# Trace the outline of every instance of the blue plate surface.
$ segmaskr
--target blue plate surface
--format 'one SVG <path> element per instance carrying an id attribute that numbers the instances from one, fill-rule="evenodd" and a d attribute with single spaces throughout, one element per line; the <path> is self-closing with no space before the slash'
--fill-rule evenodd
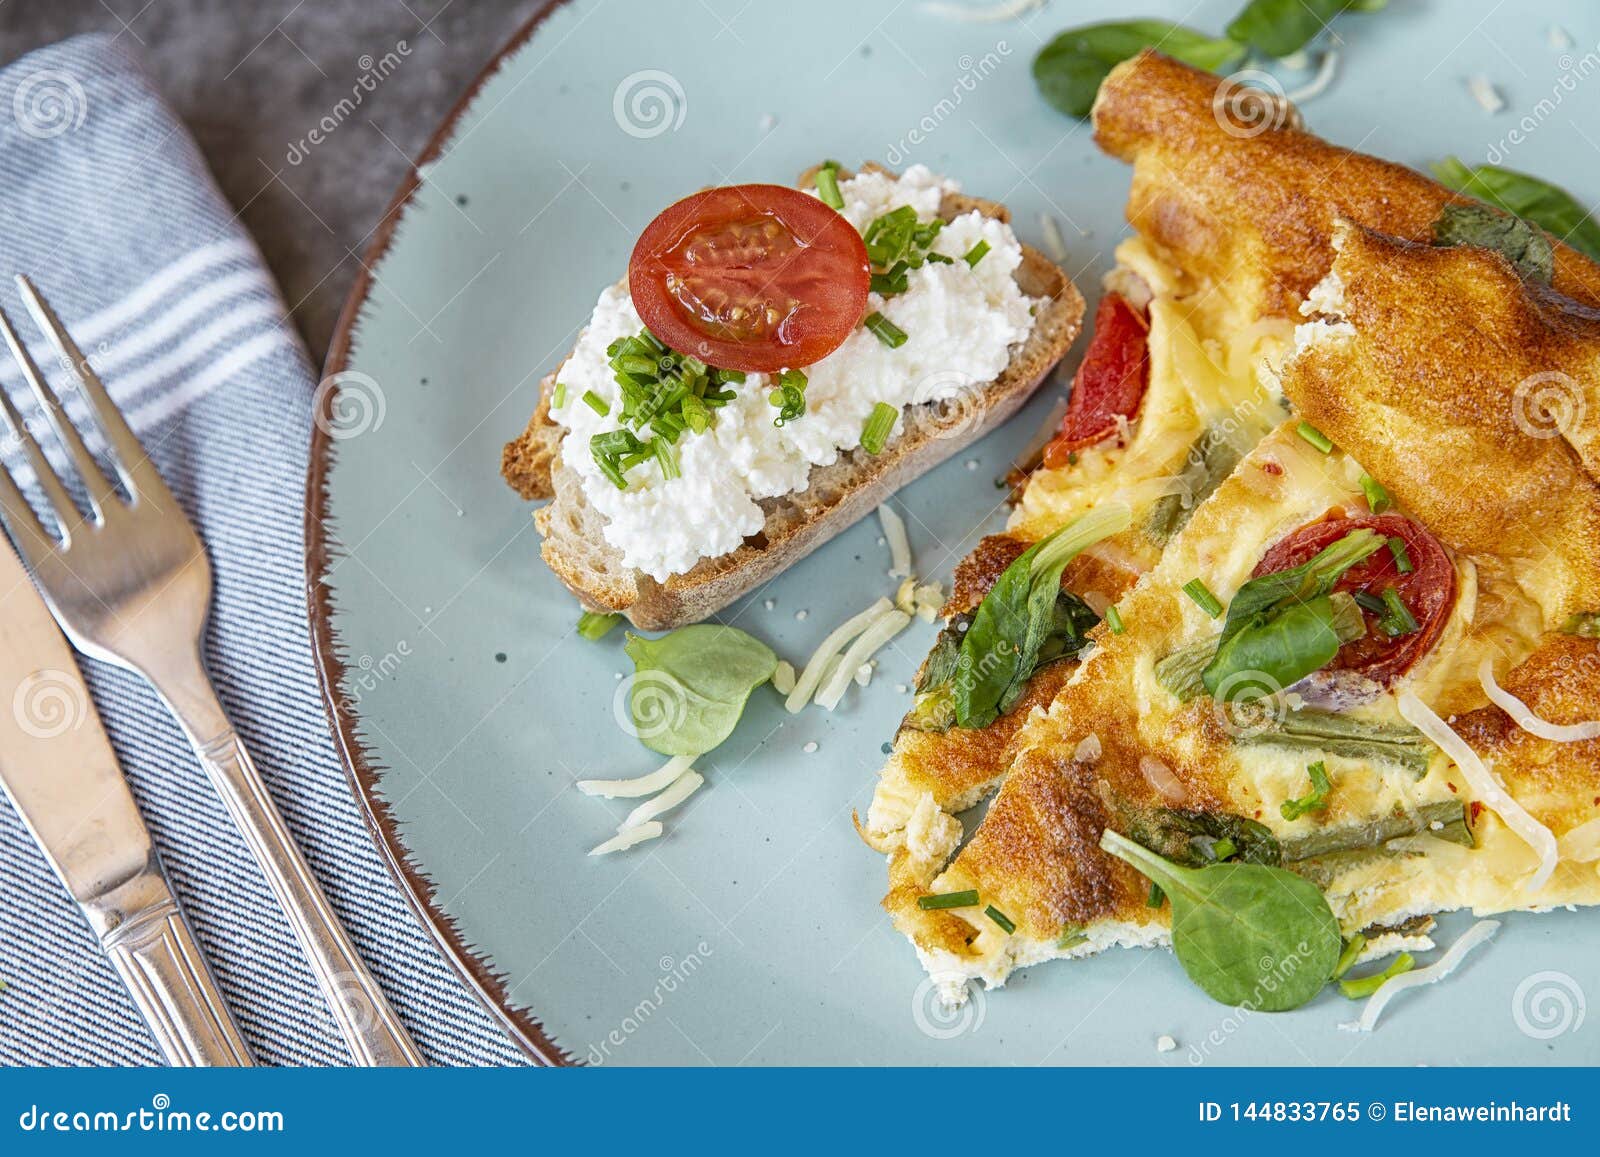
<path id="1" fill-rule="evenodd" d="M 759 690 L 735 736 L 700 764 L 710 783 L 670 820 L 668 837 L 621 856 L 586 859 L 628 808 L 578 794 L 575 779 L 643 774 L 659 762 L 615 724 L 622 632 L 595 644 L 574 636 L 575 604 L 539 561 L 528 509 L 498 479 L 499 447 L 525 424 L 540 380 L 570 347 L 600 288 L 620 276 L 637 233 L 667 203 L 707 183 L 787 180 L 821 157 L 928 165 L 1011 207 L 1024 240 L 1043 245 L 1042 213 L 1057 220 L 1070 252 L 1065 265 L 1091 300 L 1120 236 L 1129 170 L 1095 150 L 1087 126 L 1055 114 L 1036 94 L 1028 69 L 1037 47 L 1062 27 L 1135 10 L 1220 32 L 1238 2 L 1054 3 L 1005 23 L 958 23 L 909 3 L 577 0 L 556 7 L 506 53 L 443 130 L 353 301 L 330 364 L 340 387 L 313 465 L 312 605 L 345 744 L 386 849 L 451 954 L 533 1051 L 601 1063 L 902 1063 L 1241 1064 L 1592 1063 L 1600 1059 L 1600 1026 L 1582 1024 L 1583 989 L 1600 986 L 1600 923 L 1588 912 L 1517 918 L 1455 979 L 1398 1001 L 1372 1037 L 1338 1031 L 1353 1009 L 1333 991 L 1294 1014 L 1251 1016 L 1210 1003 L 1165 952 L 1125 952 L 1027 971 L 951 1018 L 937 1010 L 912 952 L 879 910 L 884 864 L 855 838 L 849 812 L 868 803 L 883 740 L 892 734 L 933 628 L 917 624 L 837 713 L 786 714 L 771 690 Z M 1344 48 L 1336 84 L 1304 109 L 1310 128 L 1337 142 L 1418 166 L 1448 153 L 1540 173 L 1599 205 L 1600 9 L 1580 2 L 1522 5 L 1394 0 L 1387 12 L 1340 19 Z M 891 586 L 875 520 L 858 525 L 723 616 L 793 658 L 804 658 L 833 624 Z M 1059 397 L 1064 380 L 1048 384 L 1013 423 L 913 484 L 901 496 L 921 574 L 947 581 L 955 561 L 1001 518 L 995 482 Z M 1500 87 L 1509 108 L 1491 117 L 1467 94 L 1466 79 L 1481 73 Z"/>

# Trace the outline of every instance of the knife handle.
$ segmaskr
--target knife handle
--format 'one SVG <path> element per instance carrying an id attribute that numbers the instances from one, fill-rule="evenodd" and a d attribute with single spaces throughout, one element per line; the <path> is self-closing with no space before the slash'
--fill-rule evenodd
<path id="1" fill-rule="evenodd" d="M 136 881 L 146 904 L 102 933 L 101 942 L 170 1065 L 178 1066 L 252 1066 L 254 1062 L 185 919 L 158 868 Z"/>

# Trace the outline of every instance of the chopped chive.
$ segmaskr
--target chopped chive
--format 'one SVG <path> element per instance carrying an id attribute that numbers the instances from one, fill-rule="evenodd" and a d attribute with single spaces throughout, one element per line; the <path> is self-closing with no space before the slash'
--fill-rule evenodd
<path id="1" fill-rule="evenodd" d="M 946 264 L 953 264 L 953 259 L 943 254 L 931 250 L 926 256 L 927 263 Z"/>
<path id="2" fill-rule="evenodd" d="M 875 311 L 865 317 L 863 324 L 889 348 L 895 349 L 905 344 L 909 336 L 879 312 Z"/>
<path id="3" fill-rule="evenodd" d="M 1364 472 L 1359 480 L 1372 514 L 1380 514 L 1391 508 L 1393 504 L 1390 496 L 1382 484 Z"/>
<path id="4" fill-rule="evenodd" d="M 969 267 L 974 267 L 990 252 L 990 247 L 986 240 L 981 239 L 964 255 L 963 259 Z"/>
<path id="5" fill-rule="evenodd" d="M 1358 590 L 1354 592 L 1354 600 L 1362 609 L 1380 616 L 1387 612 L 1387 606 L 1381 598 L 1365 590 Z"/>
<path id="6" fill-rule="evenodd" d="M 746 375 L 744 371 L 721 369 L 715 371 L 719 382 L 741 384 L 746 381 Z"/>
<path id="7" fill-rule="evenodd" d="M 592 390 L 585 390 L 582 399 L 594 412 L 603 417 L 609 415 L 609 406 Z"/>
<path id="8" fill-rule="evenodd" d="M 602 638 L 614 628 L 621 620 L 621 615 L 584 611 L 578 620 L 577 633 L 586 640 L 596 641 Z"/>
<path id="9" fill-rule="evenodd" d="M 865 422 L 861 437 L 861 447 L 874 456 L 883 450 L 900 411 L 886 402 L 880 402 L 875 405 Z"/>
<path id="10" fill-rule="evenodd" d="M 551 408 L 558 409 L 565 405 L 566 397 L 566 387 L 564 383 L 558 382 L 554 385 L 551 398 Z"/>
<path id="11" fill-rule="evenodd" d="M 838 186 L 837 179 L 838 164 L 827 160 L 816 173 L 815 182 L 820 199 L 836 211 L 844 208 L 844 200 Z"/>
<path id="12" fill-rule="evenodd" d="M 1125 633 L 1126 627 L 1118 609 L 1114 604 L 1107 608 L 1105 617 L 1111 633 L 1119 635 Z"/>
<path id="13" fill-rule="evenodd" d="M 1234 841 L 1226 836 L 1215 841 L 1211 849 L 1213 858 L 1218 862 L 1224 862 L 1230 859 L 1237 853 L 1238 849 Z"/>
<path id="14" fill-rule="evenodd" d="M 1390 536 L 1387 541 L 1388 548 L 1396 564 L 1398 572 L 1403 575 L 1413 573 L 1414 567 L 1403 540 L 1397 536 Z"/>
<path id="15" fill-rule="evenodd" d="M 941 910 L 976 906 L 980 901 L 978 890 L 966 890 L 951 893 L 923 895 L 918 898 L 918 907 L 924 910 Z"/>
<path id="16" fill-rule="evenodd" d="M 1154 909 L 1159 909 L 1165 902 L 1165 894 L 1160 885 L 1153 882 L 1151 884 L 1146 903 L 1147 907 Z"/>
<path id="17" fill-rule="evenodd" d="M 1308 766 L 1307 770 L 1312 790 L 1304 797 L 1287 799 L 1280 806 L 1280 813 L 1285 820 L 1293 821 L 1312 811 L 1319 811 L 1326 808 L 1328 795 L 1331 790 L 1331 780 L 1327 773 L 1325 763 L 1319 760 Z"/>
<path id="18" fill-rule="evenodd" d="M 1015 932 L 1016 925 L 1002 912 L 993 905 L 985 907 L 985 914 L 999 927 L 1007 934 Z"/>
<path id="19" fill-rule="evenodd" d="M 685 424 L 696 434 L 704 433 L 711 423 L 711 414 L 705 402 L 699 397 L 691 395 L 685 398 L 681 408 Z"/>
<path id="20" fill-rule="evenodd" d="M 1182 587 L 1183 592 L 1189 596 L 1209 617 L 1216 618 L 1222 614 L 1224 608 L 1222 604 L 1199 577 L 1191 580 Z"/>
<path id="21" fill-rule="evenodd" d="M 1355 963 L 1367 944 L 1367 938 L 1357 931 L 1345 944 L 1331 976 L 1333 980 L 1340 980 Z"/>
<path id="22" fill-rule="evenodd" d="M 1339 985 L 1342 994 L 1351 1000 L 1367 998 L 1378 991 L 1386 982 L 1394 977 L 1410 971 L 1415 963 L 1411 954 L 1403 952 L 1385 969 L 1381 972 L 1358 978 L 1340 980 Z"/>
<path id="23" fill-rule="evenodd" d="M 672 444 L 666 438 L 658 437 L 653 440 L 654 455 L 662 470 L 664 480 L 671 480 L 681 477 L 681 471 L 677 453 Z"/>
<path id="24" fill-rule="evenodd" d="M 1333 442 L 1319 430 L 1308 422 L 1302 421 L 1297 425 L 1297 433 L 1305 441 L 1324 454 L 1330 453 L 1334 448 Z"/>
<path id="25" fill-rule="evenodd" d="M 1382 597 L 1388 613 L 1380 622 L 1380 626 L 1391 638 L 1413 633 L 1418 630 L 1418 623 L 1401 598 L 1397 590 L 1392 586 L 1384 589 Z"/>

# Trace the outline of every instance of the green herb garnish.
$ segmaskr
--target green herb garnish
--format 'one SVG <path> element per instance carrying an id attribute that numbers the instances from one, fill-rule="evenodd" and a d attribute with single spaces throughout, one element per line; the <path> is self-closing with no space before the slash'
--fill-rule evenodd
<path id="1" fill-rule="evenodd" d="M 653 640 L 629 633 L 623 649 L 636 665 L 629 695 L 629 711 L 637 737 L 650 749 L 668 756 L 700 754 L 714 749 L 735 729 L 751 690 L 769 680 L 777 664 L 776 655 L 764 644 L 736 628 L 710 624 L 699 624 L 681 628 Z"/>
<path id="2" fill-rule="evenodd" d="M 956 892 L 918 896 L 918 907 L 924 910 L 942 910 L 977 906 L 980 901 L 978 890 L 967 890 Z"/>
<path id="3" fill-rule="evenodd" d="M 1494 250 L 1506 258 L 1521 277 L 1548 286 L 1553 278 L 1554 254 L 1550 241 L 1536 225 L 1522 218 L 1485 205 L 1468 203 L 1445 205 L 1433 225 L 1434 243 L 1441 246 L 1469 245 Z"/>
<path id="4" fill-rule="evenodd" d="M 909 336 L 897 327 L 880 312 L 874 311 L 865 317 L 863 324 L 889 348 L 895 349 L 905 344 Z"/>
<path id="5" fill-rule="evenodd" d="M 1388 980 L 1412 970 L 1416 962 L 1410 953 L 1402 952 L 1390 965 L 1381 972 L 1363 977 L 1340 980 L 1339 987 L 1342 994 L 1352 1000 L 1369 997 L 1378 991 Z"/>
<path id="6" fill-rule="evenodd" d="M 1338 961 L 1331 975 L 1331 979 L 1337 980 L 1344 976 L 1355 963 L 1366 947 L 1367 937 L 1358 931 L 1345 944 Z"/>
<path id="7" fill-rule="evenodd" d="M 1166 896 L 1160 885 L 1152 882 L 1147 895 L 1146 906 L 1152 909 L 1159 909 L 1166 903 Z"/>
<path id="8" fill-rule="evenodd" d="M 1132 514 L 1126 505 L 1110 504 L 1092 511 L 1034 544 L 1005 569 L 977 608 L 960 644 L 959 661 L 965 677 L 953 681 L 957 724 L 963 727 L 984 727 L 1016 702 L 1025 690 L 1047 643 L 1077 631 L 1075 598 L 1063 609 L 1062 572 L 1069 561 L 1087 547 L 1129 527 Z M 1083 607 L 1091 623 L 1094 616 Z"/>
<path id="9" fill-rule="evenodd" d="M 1223 605 L 1200 578 L 1196 577 L 1183 585 L 1182 589 L 1210 618 L 1216 618 L 1223 613 Z"/>
<path id="10" fill-rule="evenodd" d="M 927 260 L 947 260 L 931 252 L 931 246 L 944 225 L 942 220 L 919 222 L 915 209 L 910 206 L 903 206 L 875 218 L 862 235 L 872 269 L 870 290 L 886 297 L 907 291 L 909 270 L 921 268 Z"/>
<path id="11" fill-rule="evenodd" d="M 1298 424 L 1296 431 L 1301 438 L 1320 452 L 1324 454 L 1330 454 L 1334 448 L 1334 443 L 1319 430 L 1308 422 L 1302 421 Z"/>
<path id="12" fill-rule="evenodd" d="M 592 390 L 585 390 L 580 399 L 595 412 L 602 417 L 609 415 L 609 405 Z"/>
<path id="13" fill-rule="evenodd" d="M 779 410 L 773 424 L 779 427 L 795 420 L 804 414 L 806 409 L 805 389 L 807 384 L 807 376 L 799 370 L 783 370 L 775 381 L 773 390 L 768 401 Z"/>
<path id="14" fill-rule="evenodd" d="M 815 183 L 820 199 L 836 211 L 844 208 L 844 201 L 838 185 L 837 176 L 840 165 L 836 161 L 828 160 L 816 171 Z"/>
<path id="15" fill-rule="evenodd" d="M 1388 0 L 1252 0 L 1228 26 L 1227 34 L 1233 40 L 1246 45 L 1267 56 L 1281 59 L 1297 53 L 1319 35 L 1334 17 L 1345 10 L 1371 12 L 1384 8 Z"/>
<path id="16" fill-rule="evenodd" d="M 1470 168 L 1453 156 L 1431 166 L 1432 172 L 1446 186 L 1537 225 L 1573 248 L 1596 260 L 1600 260 L 1600 225 L 1580 203 L 1563 189 L 1527 174 L 1491 165 Z"/>
<path id="17" fill-rule="evenodd" d="M 860 442 L 862 448 L 872 455 L 879 454 L 886 444 L 899 412 L 894 406 L 884 402 L 879 402 L 874 407 L 864 424 Z"/>
<path id="18" fill-rule="evenodd" d="M 1360 479 L 1360 485 L 1366 498 L 1370 511 L 1375 515 L 1383 513 L 1392 507 L 1392 500 L 1385 487 L 1370 475 L 1363 473 Z"/>
<path id="19" fill-rule="evenodd" d="M 1285 869 L 1246 862 L 1230 862 L 1194 868 L 1180 867 L 1108 827 L 1100 840 L 1101 849 L 1134 867 L 1163 889 L 1171 902 L 1172 950 L 1191 979 L 1213 998 L 1226 1004 L 1278 1012 L 1299 1007 L 1317 995 L 1329 978 L 1343 950 L 1338 923 L 1325 897 L 1315 884 Z"/>
<path id="20" fill-rule="evenodd" d="M 622 615 L 585 611 L 580 614 L 577 626 L 577 634 L 586 640 L 597 641 L 610 632 L 622 619 Z"/>
<path id="21" fill-rule="evenodd" d="M 1319 760 L 1309 765 L 1308 770 L 1312 790 L 1306 796 L 1285 800 L 1280 807 L 1280 813 L 1285 820 L 1293 821 L 1311 812 L 1325 809 L 1331 788 L 1331 784 L 1324 762 Z"/>
<path id="22" fill-rule="evenodd" d="M 1150 47 L 1198 68 L 1218 71 L 1238 60 L 1246 51 L 1243 45 L 1225 37 L 1213 37 L 1164 20 L 1141 19 L 1089 25 L 1064 31 L 1051 40 L 1035 57 L 1031 72 L 1042 96 L 1054 107 L 1072 117 L 1088 117 L 1102 81 L 1116 65 Z"/>
<path id="23" fill-rule="evenodd" d="M 995 906 L 990 905 L 985 908 L 985 914 L 1004 932 L 1008 934 L 1014 933 L 1016 928 L 1014 922 Z"/>
<path id="24" fill-rule="evenodd" d="M 1126 629 L 1123 619 L 1118 609 L 1114 604 L 1107 608 L 1105 617 L 1108 627 L 1112 634 L 1120 635 L 1124 633 Z"/>
<path id="25" fill-rule="evenodd" d="M 986 240 L 979 239 L 963 257 L 967 265 L 973 268 L 987 255 L 991 248 Z"/>
<path id="26" fill-rule="evenodd" d="M 566 397 L 566 384 L 558 381 L 553 388 L 551 398 L 551 409 L 560 409 L 565 405 Z"/>
<path id="27" fill-rule="evenodd" d="M 1387 539 L 1387 546 L 1396 565 L 1399 574 L 1403 575 L 1412 573 L 1414 569 L 1413 563 L 1409 556 L 1405 542 L 1399 536 L 1392 536 Z"/>
<path id="28" fill-rule="evenodd" d="M 1420 627 L 1394 586 L 1384 588 L 1382 595 L 1382 600 L 1385 607 L 1385 613 L 1379 620 L 1379 628 L 1390 637 L 1398 637 L 1416 632 Z"/>

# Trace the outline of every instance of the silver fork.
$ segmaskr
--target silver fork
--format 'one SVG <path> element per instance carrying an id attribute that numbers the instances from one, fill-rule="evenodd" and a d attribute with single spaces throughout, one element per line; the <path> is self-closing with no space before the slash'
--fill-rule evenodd
<path id="1" fill-rule="evenodd" d="M 0 320 L 4 339 L 85 488 L 91 515 L 84 518 L 3 389 L 0 393 L 6 419 L 37 477 L 59 533 L 49 534 L 7 470 L 0 470 L 0 509 L 57 622 L 80 651 L 137 672 L 153 686 L 182 726 L 202 765 L 263 871 L 304 951 L 357 1063 L 369 1065 L 421 1065 L 425 1063 L 340 924 L 297 847 L 243 743 L 225 715 L 202 663 L 199 644 L 211 601 L 212 573 L 204 546 L 104 387 L 51 309 L 25 276 L 16 281 L 29 313 L 78 381 L 109 448 L 127 500 L 105 476 L 2 310 Z"/>

